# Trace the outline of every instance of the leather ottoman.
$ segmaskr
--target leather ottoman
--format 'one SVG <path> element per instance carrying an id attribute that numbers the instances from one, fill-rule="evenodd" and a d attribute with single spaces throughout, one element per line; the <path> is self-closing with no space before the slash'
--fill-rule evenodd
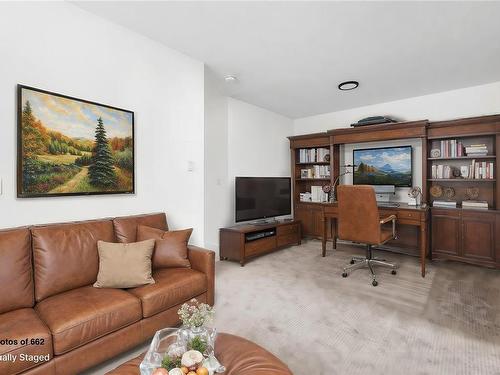
<path id="1" fill-rule="evenodd" d="M 254 343 L 243 338 L 234 335 L 223 333 L 219 333 L 216 340 L 215 351 L 216 356 L 221 363 L 227 368 L 223 375 L 294 375 L 282 361 L 266 350 Z M 106 375 L 140 375 L 139 366 L 143 358 L 144 354 L 125 363 L 108 373 Z"/>

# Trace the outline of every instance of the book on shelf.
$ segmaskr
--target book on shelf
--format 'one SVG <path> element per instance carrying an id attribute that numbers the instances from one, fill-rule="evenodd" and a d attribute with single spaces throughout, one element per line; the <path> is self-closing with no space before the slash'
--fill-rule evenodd
<path id="1" fill-rule="evenodd" d="M 488 202 L 486 201 L 467 200 L 466 200 L 462 201 L 462 208 L 481 208 L 488 209 Z"/>
<path id="2" fill-rule="evenodd" d="M 433 202 L 433 206 L 436 207 L 457 207 L 457 202 L 455 201 L 448 201 L 438 200 L 434 200 Z"/>
<path id="3" fill-rule="evenodd" d="M 327 202 L 328 200 L 328 194 L 323 191 L 322 186 L 311 186 L 311 201 L 314 202 Z"/>
<path id="4" fill-rule="evenodd" d="M 478 144 L 474 145 L 466 146 L 465 151 L 467 156 L 487 156 L 488 154 L 488 149 L 486 145 L 487 144 Z"/>
<path id="5" fill-rule="evenodd" d="M 463 166 L 460 167 L 460 176 L 464 179 L 494 179 L 494 162 L 478 161 L 477 162 L 474 158 L 469 165 Z M 453 173 L 453 167 L 448 165 L 432 165 L 431 170 L 431 179 L 449 179 L 454 178 Z"/>
<path id="6" fill-rule="evenodd" d="M 441 140 L 440 143 L 440 153 L 441 157 L 445 158 L 449 158 L 460 157 L 464 156 L 464 147 L 461 141 L 455 140 L 457 139 L 452 139 L 450 140 Z"/>
<path id="7" fill-rule="evenodd" d="M 301 202 L 311 202 L 312 198 L 311 193 L 309 192 L 302 192 L 304 193 L 300 193 L 300 197 L 299 198 Z"/>
<path id="8" fill-rule="evenodd" d="M 327 154 L 331 151 L 327 148 L 313 148 L 311 149 L 299 149 L 299 163 L 307 163 L 322 162 L 326 162 L 325 158 Z"/>
<path id="9" fill-rule="evenodd" d="M 301 179 L 325 178 L 330 178 L 330 166 L 328 165 L 314 165 L 314 166 L 307 168 L 301 169 L 301 173 L 300 175 Z"/>
<path id="10" fill-rule="evenodd" d="M 469 178 L 476 179 L 494 179 L 494 162 L 479 161 L 479 162 L 473 159 L 471 165 L 469 169 Z"/>

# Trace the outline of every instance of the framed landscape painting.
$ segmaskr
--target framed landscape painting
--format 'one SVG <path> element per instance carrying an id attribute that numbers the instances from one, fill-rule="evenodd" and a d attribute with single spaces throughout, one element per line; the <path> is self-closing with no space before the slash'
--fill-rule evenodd
<path id="1" fill-rule="evenodd" d="M 412 146 L 402 146 L 400 147 L 392 147 L 376 148 L 353 150 L 353 160 L 356 167 L 354 171 L 353 180 L 353 184 L 384 185 L 393 185 L 397 187 L 412 187 Z"/>
<path id="2" fill-rule="evenodd" d="M 17 194 L 19 198 L 34 197 L 134 193 L 134 112 L 46 91 L 18 84 L 18 163 Z"/>

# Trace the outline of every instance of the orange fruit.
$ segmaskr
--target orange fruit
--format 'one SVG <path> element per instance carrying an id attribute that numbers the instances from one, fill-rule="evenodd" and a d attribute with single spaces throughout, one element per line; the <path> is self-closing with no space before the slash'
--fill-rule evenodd
<path id="1" fill-rule="evenodd" d="M 187 367 L 183 366 L 182 365 L 181 369 L 184 374 L 188 374 L 189 370 Z"/>
<path id="2" fill-rule="evenodd" d="M 191 371 L 186 374 L 188 375 L 197 375 L 195 371 Z"/>
<path id="3" fill-rule="evenodd" d="M 207 368 L 203 367 L 199 367 L 196 371 L 196 374 L 199 375 L 209 375 L 209 372 Z"/>

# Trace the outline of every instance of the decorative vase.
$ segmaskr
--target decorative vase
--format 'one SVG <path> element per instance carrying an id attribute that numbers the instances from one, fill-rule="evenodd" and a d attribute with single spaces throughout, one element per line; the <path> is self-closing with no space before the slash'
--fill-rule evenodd
<path id="1" fill-rule="evenodd" d="M 140 371 L 141 375 L 151 375 L 156 369 L 161 367 L 162 361 L 166 355 L 175 356 L 180 357 L 187 350 L 186 348 L 185 341 L 181 338 L 177 329 L 175 328 L 166 328 L 156 332 L 148 350 L 143 360 L 140 365 Z"/>
<path id="2" fill-rule="evenodd" d="M 195 327 L 197 326 L 182 326 L 179 330 L 179 335 L 186 345 L 194 339 L 198 337 L 202 341 L 206 343 L 206 350 L 202 353 L 204 356 L 206 358 L 214 354 L 215 341 L 216 335 L 216 329 L 203 326 Z"/>
<path id="3" fill-rule="evenodd" d="M 195 338 L 199 338 L 206 343 L 206 350 L 202 353 L 205 358 L 203 363 L 205 367 L 209 369 L 210 373 L 221 373 L 225 371 L 225 367 L 221 365 L 215 356 L 214 352 L 216 335 L 216 330 L 217 329 L 203 326 L 182 326 L 178 332 L 182 342 L 185 343 L 187 348 L 189 349 L 189 343 Z"/>

